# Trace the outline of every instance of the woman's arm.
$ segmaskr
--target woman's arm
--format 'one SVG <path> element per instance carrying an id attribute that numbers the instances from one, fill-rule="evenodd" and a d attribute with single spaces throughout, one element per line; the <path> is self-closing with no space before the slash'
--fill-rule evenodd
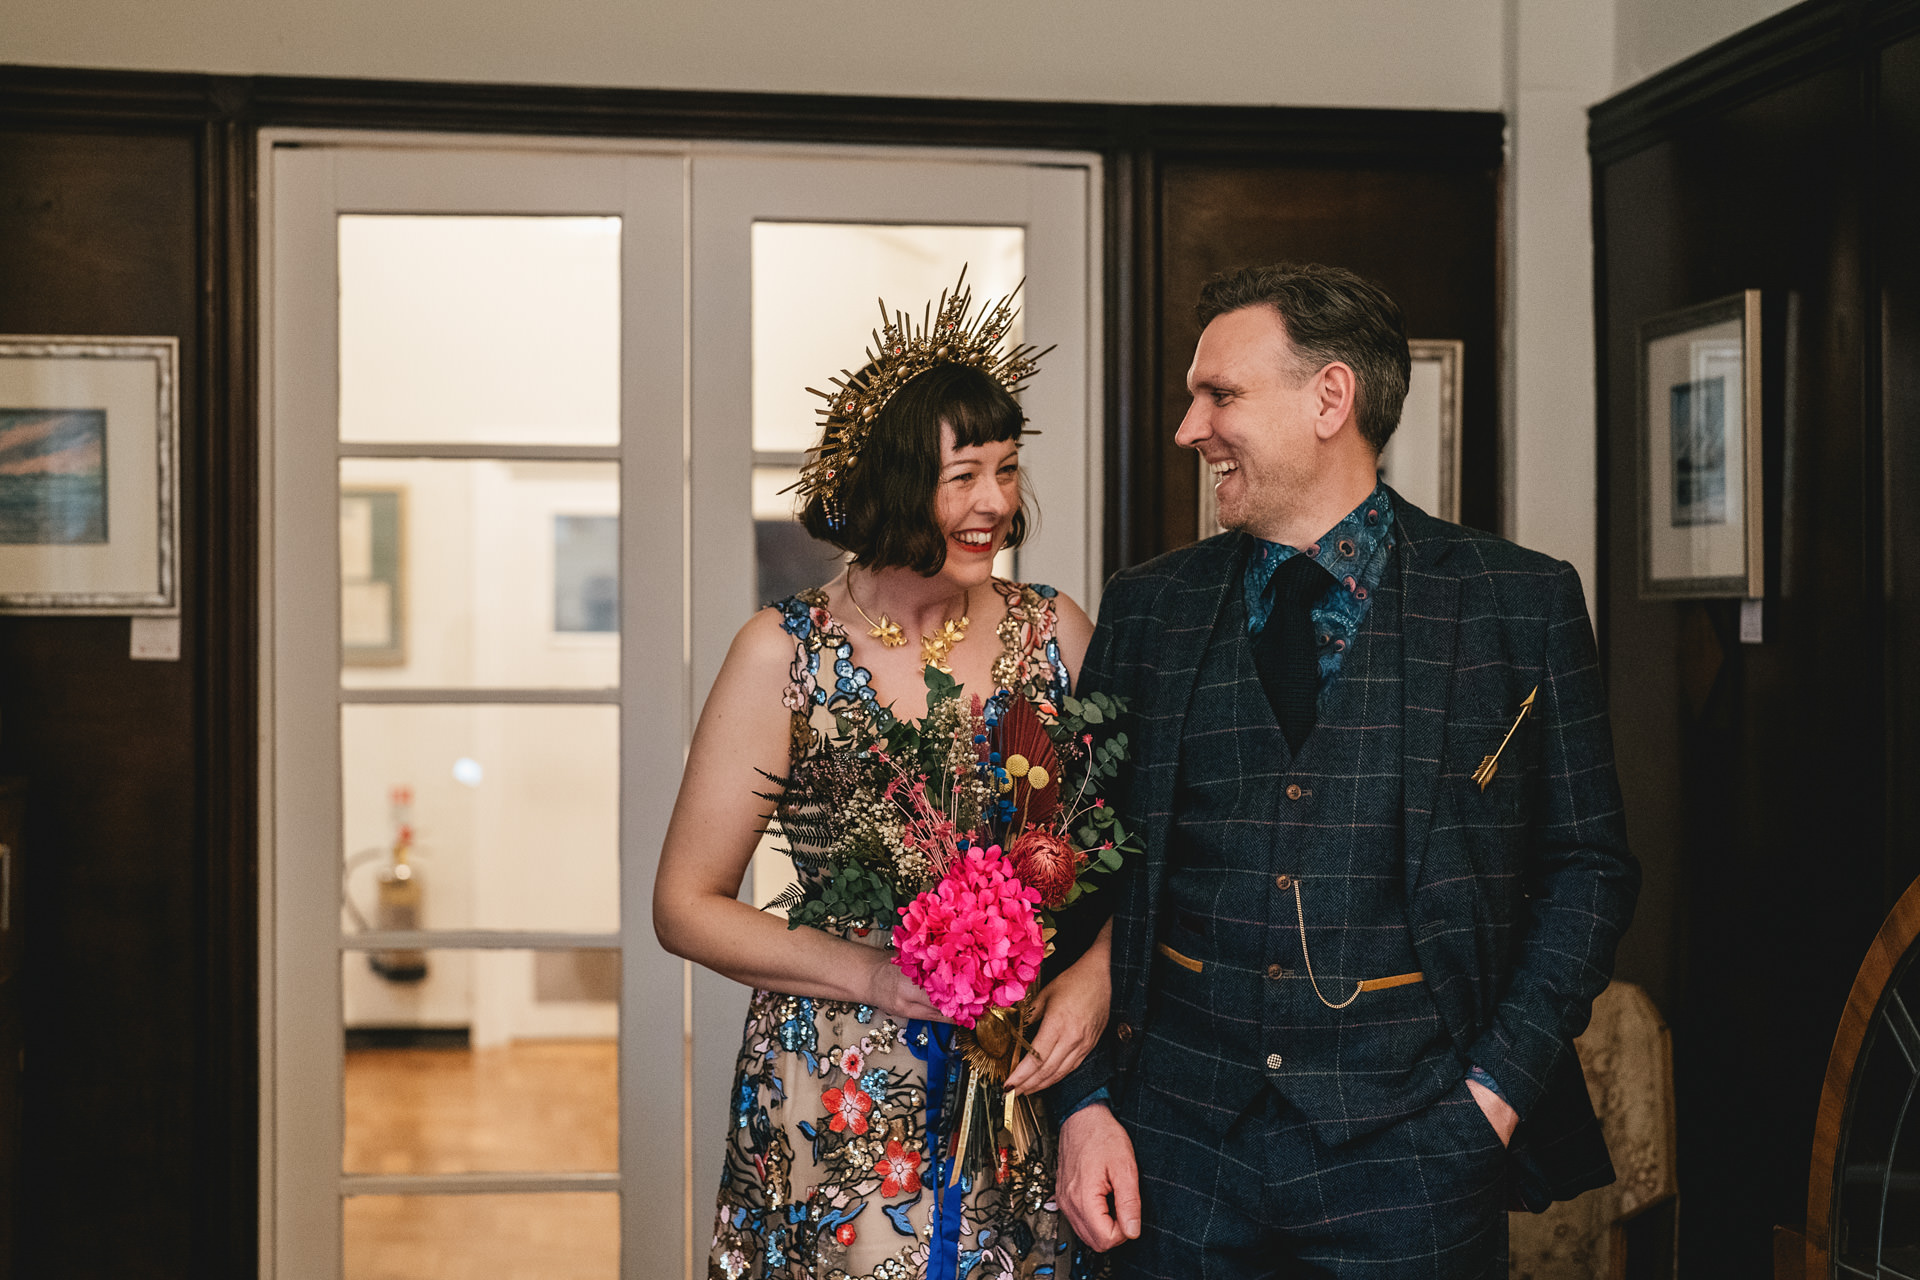
<path id="1" fill-rule="evenodd" d="M 768 775 L 784 777 L 790 766 L 790 715 L 780 700 L 795 647 L 773 610 L 762 610 L 737 635 L 700 717 L 662 850 L 652 903 L 656 934 L 665 949 L 743 983 L 786 993 L 872 1005 L 897 1018 L 945 1019 L 892 962 L 888 952 L 805 927 L 789 930 L 784 920 L 738 900 L 737 894 L 772 806 L 756 794 L 772 790 Z"/>

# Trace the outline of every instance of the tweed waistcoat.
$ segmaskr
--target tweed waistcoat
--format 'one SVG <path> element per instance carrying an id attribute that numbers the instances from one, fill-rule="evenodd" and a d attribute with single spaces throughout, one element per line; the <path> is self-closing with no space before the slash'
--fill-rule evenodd
<path id="1" fill-rule="evenodd" d="M 1406 911 L 1402 819 L 1403 698 L 1399 574 L 1387 573 L 1339 675 L 1323 693 L 1316 729 L 1292 757 L 1260 685 L 1239 592 L 1229 594 L 1201 664 L 1183 733 L 1160 939 L 1177 954 L 1155 959 L 1155 1005 L 1142 1055 L 1185 1072 L 1223 1113 L 1236 1112 L 1268 1084 L 1305 1115 L 1325 1142 L 1342 1143 L 1423 1108 L 1458 1079 L 1460 1068 L 1426 985 L 1413 983 L 1363 992 L 1341 1010 L 1359 982 L 1419 971 Z"/>

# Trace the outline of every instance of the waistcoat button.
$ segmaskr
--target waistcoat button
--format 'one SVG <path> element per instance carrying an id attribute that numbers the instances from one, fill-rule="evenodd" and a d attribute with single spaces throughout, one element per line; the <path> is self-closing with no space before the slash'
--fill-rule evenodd
<path id="1" fill-rule="evenodd" d="M 1266 974 L 1269 979 L 1277 980 L 1282 978 L 1285 972 L 1282 966 L 1276 962 L 1268 966 L 1266 970 Z"/>
<path id="2" fill-rule="evenodd" d="M 1296 801 L 1300 799 L 1303 793 L 1298 783 L 1293 784 L 1289 784 L 1285 792 L 1286 796 L 1290 800 Z"/>
<path id="3" fill-rule="evenodd" d="M 1278 1070 L 1283 1064 L 1283 1059 L 1281 1055 L 1277 1053 L 1273 1053 L 1268 1055 L 1265 1061 L 1266 1068 L 1270 1070 Z"/>
<path id="4" fill-rule="evenodd" d="M 1121 1022 L 1116 1029 L 1116 1034 L 1119 1040 L 1123 1042 L 1130 1041 L 1133 1034 L 1133 1030 L 1129 1023 Z"/>
<path id="5" fill-rule="evenodd" d="M 1286 874 L 1281 874 L 1277 876 L 1275 881 L 1277 888 L 1284 892 L 1291 889 L 1293 885 L 1293 880 L 1291 876 Z"/>

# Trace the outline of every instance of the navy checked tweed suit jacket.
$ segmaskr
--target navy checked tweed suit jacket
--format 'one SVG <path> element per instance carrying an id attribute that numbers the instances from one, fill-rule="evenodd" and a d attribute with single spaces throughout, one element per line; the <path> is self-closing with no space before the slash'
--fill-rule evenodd
<path id="1" fill-rule="evenodd" d="M 1591 1001 L 1605 986 L 1637 893 L 1639 870 L 1628 849 L 1594 640 L 1577 574 L 1568 564 L 1426 515 L 1396 494 L 1402 598 L 1404 867 L 1409 928 L 1440 1016 L 1461 1060 L 1490 1071 L 1523 1120 L 1509 1148 L 1519 1196 L 1533 1208 L 1612 1180 L 1613 1173 L 1571 1042 L 1589 1020 Z M 1185 717 L 1199 665 L 1228 592 L 1238 590 L 1235 532 L 1202 541 L 1116 575 L 1106 588 L 1080 684 L 1129 698 L 1130 760 L 1114 798 L 1131 828 L 1144 833 L 1145 852 L 1120 872 L 1114 893 L 1113 1012 L 1099 1045 L 1054 1091 L 1068 1105 L 1105 1086 L 1119 1099 L 1129 1087 L 1149 1010 L 1148 988 L 1167 871 L 1168 836 Z M 1538 686 L 1534 715 L 1502 753 L 1498 775 L 1483 792 L 1469 776 L 1507 732 L 1525 696 Z"/>

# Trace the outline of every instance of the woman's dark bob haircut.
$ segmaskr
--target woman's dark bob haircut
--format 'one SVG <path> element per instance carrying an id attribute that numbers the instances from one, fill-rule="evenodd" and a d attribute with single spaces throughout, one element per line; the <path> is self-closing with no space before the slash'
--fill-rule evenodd
<path id="1" fill-rule="evenodd" d="M 855 566 L 868 569 L 907 567 L 929 578 L 940 571 L 946 560 L 946 538 L 935 519 L 935 495 L 941 468 L 941 422 L 952 426 L 956 449 L 1021 439 L 1024 419 L 1016 399 L 995 379 L 978 368 L 959 364 L 942 364 L 915 377 L 896 392 L 873 422 L 857 462 L 840 486 L 839 501 L 845 519 L 839 528 L 830 527 L 821 498 L 816 495 L 805 504 L 799 517 L 810 535 L 853 554 Z M 1021 509 L 1014 514 L 1004 547 L 1018 547 L 1030 527 L 1023 488 Z"/>

